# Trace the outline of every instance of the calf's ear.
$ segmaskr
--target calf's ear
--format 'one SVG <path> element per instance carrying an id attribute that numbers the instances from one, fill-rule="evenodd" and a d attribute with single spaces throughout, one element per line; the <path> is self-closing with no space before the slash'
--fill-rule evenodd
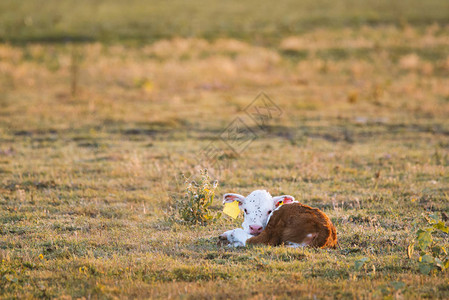
<path id="1" fill-rule="evenodd" d="M 225 194 L 224 193 L 223 200 L 223 204 L 226 203 L 230 203 L 236 201 L 240 202 L 239 203 L 239 205 L 243 204 L 245 197 L 239 194 L 229 193 Z"/>
<path id="2" fill-rule="evenodd" d="M 283 196 L 279 196 L 273 197 L 273 200 L 275 207 L 279 207 L 280 205 L 285 204 L 293 203 L 295 200 L 296 199 L 292 196 L 288 195 L 281 195 Z"/>

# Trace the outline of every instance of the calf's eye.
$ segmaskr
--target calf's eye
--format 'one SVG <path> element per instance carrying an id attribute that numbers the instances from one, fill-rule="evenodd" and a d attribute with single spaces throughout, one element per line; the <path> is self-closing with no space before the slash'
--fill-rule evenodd
<path id="1" fill-rule="evenodd" d="M 247 209 L 244 209 L 245 214 L 248 214 Z"/>
<path id="2" fill-rule="evenodd" d="M 268 215 L 272 213 L 272 210 L 269 210 L 267 213 Z"/>

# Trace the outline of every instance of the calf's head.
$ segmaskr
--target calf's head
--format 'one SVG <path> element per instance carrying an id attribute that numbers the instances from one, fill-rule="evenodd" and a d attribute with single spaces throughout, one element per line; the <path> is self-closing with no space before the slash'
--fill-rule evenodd
<path id="1" fill-rule="evenodd" d="M 230 193 L 225 194 L 223 203 L 230 203 L 238 200 L 240 210 L 244 211 L 244 221 L 242 225 L 243 229 L 248 233 L 254 235 L 260 234 L 267 224 L 269 217 L 274 210 L 281 205 L 294 202 L 294 197 L 287 195 L 272 197 L 266 190 L 256 190 L 246 197 L 238 194 Z"/>

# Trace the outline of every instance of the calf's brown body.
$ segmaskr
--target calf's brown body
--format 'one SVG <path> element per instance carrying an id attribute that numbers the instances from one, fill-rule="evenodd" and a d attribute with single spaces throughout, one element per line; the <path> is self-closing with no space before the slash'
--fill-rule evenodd
<path id="1" fill-rule="evenodd" d="M 336 229 L 328 217 L 319 209 L 298 203 L 293 203 L 284 205 L 274 212 L 269 221 L 265 229 L 258 235 L 250 238 L 246 242 L 250 244 L 265 244 L 275 246 L 283 244 L 294 243 L 312 246 L 313 247 L 326 248 L 324 247 L 335 248 L 337 244 L 337 240 Z"/>

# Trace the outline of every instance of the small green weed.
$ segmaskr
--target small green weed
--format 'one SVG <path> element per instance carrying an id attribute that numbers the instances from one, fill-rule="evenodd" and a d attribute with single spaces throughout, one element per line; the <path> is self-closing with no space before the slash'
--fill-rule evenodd
<path id="1" fill-rule="evenodd" d="M 365 264 L 366 263 L 370 261 L 370 259 L 366 257 L 360 259 L 355 261 L 354 264 L 354 268 L 356 271 L 360 271 Z"/>
<path id="2" fill-rule="evenodd" d="M 205 225 L 215 221 L 221 217 L 221 213 L 213 214 L 209 209 L 215 197 L 215 191 L 218 185 L 218 181 L 211 182 L 207 169 L 205 169 L 200 171 L 201 175 L 198 182 L 184 176 L 186 187 L 185 195 L 178 203 L 178 211 L 181 218 L 186 223 L 195 225 L 196 224 Z"/>
<path id="3" fill-rule="evenodd" d="M 449 228 L 436 214 L 431 214 L 428 216 L 424 216 L 429 226 L 427 227 L 418 229 L 417 233 L 416 240 L 409 244 L 408 249 L 408 254 L 409 258 L 412 258 L 416 242 L 420 251 L 420 255 L 418 260 L 419 264 L 419 271 L 423 274 L 430 274 L 434 270 L 439 270 L 443 271 L 449 268 L 449 256 L 447 250 L 448 246 Z"/>

